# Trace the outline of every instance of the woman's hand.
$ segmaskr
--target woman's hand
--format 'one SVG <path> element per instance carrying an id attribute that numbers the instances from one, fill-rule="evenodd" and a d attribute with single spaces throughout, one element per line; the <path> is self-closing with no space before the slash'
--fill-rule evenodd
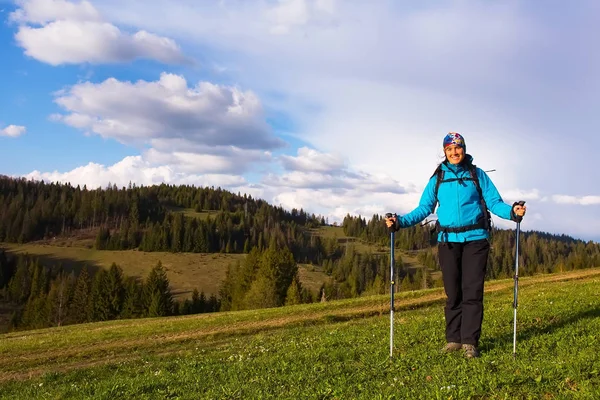
<path id="1" fill-rule="evenodd" d="M 511 220 L 515 221 L 516 222 L 521 222 L 526 212 L 526 208 L 525 203 L 524 201 L 514 202 L 511 212 Z"/>
<path id="2" fill-rule="evenodd" d="M 385 221 L 388 228 L 390 228 L 396 224 L 397 217 L 388 217 L 390 218 L 386 218 Z"/>
<path id="3" fill-rule="evenodd" d="M 524 205 L 517 204 L 513 206 L 513 210 L 514 214 L 520 217 L 522 217 L 525 215 L 526 211 L 526 206 Z"/>

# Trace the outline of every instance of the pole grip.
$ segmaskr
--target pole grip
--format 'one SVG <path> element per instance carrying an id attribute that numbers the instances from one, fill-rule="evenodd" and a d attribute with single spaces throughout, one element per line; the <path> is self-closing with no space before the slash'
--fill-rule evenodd
<path id="1" fill-rule="evenodd" d="M 395 213 L 386 213 L 385 217 L 388 218 L 396 218 L 396 222 L 397 220 L 397 214 Z M 394 224 L 393 226 L 389 227 L 388 228 L 388 232 L 392 233 L 396 231 Z"/>

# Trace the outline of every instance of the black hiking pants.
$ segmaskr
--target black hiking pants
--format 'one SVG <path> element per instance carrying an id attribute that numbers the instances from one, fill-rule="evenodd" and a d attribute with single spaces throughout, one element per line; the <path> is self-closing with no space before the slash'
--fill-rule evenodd
<path id="1" fill-rule="evenodd" d="M 446 333 L 446 341 L 478 346 L 483 318 L 483 298 L 484 282 L 490 245 L 487 239 L 463 243 L 446 242 L 438 244 L 439 259 L 443 275 L 444 288 L 447 298 L 445 309 Z"/>

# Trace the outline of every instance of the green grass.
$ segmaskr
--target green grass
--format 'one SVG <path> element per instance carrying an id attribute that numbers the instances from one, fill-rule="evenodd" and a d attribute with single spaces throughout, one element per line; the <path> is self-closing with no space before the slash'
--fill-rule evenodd
<path id="1" fill-rule="evenodd" d="M 239 399 L 259 398 L 362 399 L 414 398 L 423 399 L 477 399 L 600 398 L 600 293 L 600 268 L 562 274 L 520 278 L 517 359 L 512 358 L 512 280 L 488 282 L 486 290 L 481 359 L 466 360 L 459 354 L 439 354 L 443 341 L 443 293 L 441 289 L 402 293 L 397 296 L 394 358 L 389 360 L 389 304 L 387 295 L 274 309 L 171 318 L 115 321 L 0 335 L 0 398 L 34 398 Z"/>

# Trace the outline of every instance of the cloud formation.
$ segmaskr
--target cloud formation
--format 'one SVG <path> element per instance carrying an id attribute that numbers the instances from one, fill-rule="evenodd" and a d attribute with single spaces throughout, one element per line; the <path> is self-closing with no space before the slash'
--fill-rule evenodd
<path id="1" fill-rule="evenodd" d="M 586 206 L 595 205 L 600 205 L 600 196 L 589 195 L 587 196 L 558 195 L 553 195 L 552 199 L 555 203 L 562 204 L 582 205 Z"/>
<path id="2" fill-rule="evenodd" d="M 278 187 L 313 189 L 355 190 L 371 194 L 379 192 L 402 194 L 407 192 L 406 188 L 387 174 L 375 175 L 363 172 L 356 172 L 350 169 L 339 155 L 322 152 L 306 147 L 302 147 L 297 150 L 297 156 L 283 155 L 279 157 L 280 162 L 288 172 L 283 174 L 276 174 L 270 173 L 264 176 L 263 181 L 267 186 Z"/>
<path id="3" fill-rule="evenodd" d="M 186 151 L 195 146 L 217 147 L 222 146 L 233 146 L 244 149 L 271 149 L 281 146 L 282 142 L 271 134 L 271 128 L 265 121 L 261 103 L 257 96 L 249 91 L 242 91 L 238 88 L 218 85 L 207 82 L 199 82 L 193 87 L 189 87 L 183 76 L 163 72 L 158 81 L 149 82 L 140 80 L 134 83 L 111 78 L 97 84 L 88 82 L 74 85 L 67 89 L 56 93 L 55 102 L 67 113 L 54 115 L 54 119 L 80 129 L 88 130 L 103 137 L 115 139 L 125 144 L 154 141 L 168 142 L 172 151 Z"/>
<path id="4" fill-rule="evenodd" d="M 183 172 L 192 173 L 241 173 L 248 170 L 251 163 L 270 161 L 272 150 L 282 147 L 285 143 L 274 135 L 271 128 L 266 122 L 261 103 L 257 96 L 250 91 L 243 91 L 238 88 L 213 84 L 209 82 L 198 82 L 194 87 L 189 87 L 184 77 L 163 72 L 158 81 L 126 82 L 111 78 L 97 84 L 89 82 L 74 85 L 55 94 L 55 102 L 66 112 L 52 115 L 52 119 L 94 134 L 142 149 L 146 161 L 174 166 Z"/>
<path id="5" fill-rule="evenodd" d="M 173 168 L 167 165 L 156 166 L 139 156 L 129 156 L 118 162 L 109 166 L 91 162 L 85 165 L 66 172 L 46 172 L 34 171 L 24 176 L 28 179 L 41 180 L 48 182 L 56 182 L 69 183 L 73 186 L 80 185 L 85 185 L 89 188 L 105 187 L 110 184 L 114 184 L 121 188 L 133 183 L 147 186 L 164 183 L 179 185 L 192 184 L 204 186 L 236 187 L 246 183 L 245 179 L 239 176 L 223 174 L 189 174 L 178 172 Z"/>
<path id="6" fill-rule="evenodd" d="M 94 6 L 86 0 L 76 3 L 63 0 L 17 0 L 19 8 L 10 15 L 10 19 L 20 25 L 15 36 L 17 43 L 25 50 L 25 54 L 38 60 L 52 65 L 90 63 L 94 64 L 107 63 L 122 63 L 140 59 L 152 59 L 168 64 L 189 62 L 175 41 L 169 38 L 160 36 L 141 30 L 132 34 L 122 31 L 116 26 L 106 21 Z"/>
<path id="7" fill-rule="evenodd" d="M 297 150 L 298 155 L 296 157 L 287 155 L 282 155 L 280 158 L 282 164 L 286 170 L 308 172 L 331 172 L 340 171 L 344 166 L 344 162 L 340 156 L 321 152 L 307 147 L 302 147 Z"/>
<path id="8" fill-rule="evenodd" d="M 16 137 L 20 136 L 26 132 L 26 127 L 22 126 L 13 125 L 9 125 L 4 128 L 0 130 L 0 136 Z"/>

